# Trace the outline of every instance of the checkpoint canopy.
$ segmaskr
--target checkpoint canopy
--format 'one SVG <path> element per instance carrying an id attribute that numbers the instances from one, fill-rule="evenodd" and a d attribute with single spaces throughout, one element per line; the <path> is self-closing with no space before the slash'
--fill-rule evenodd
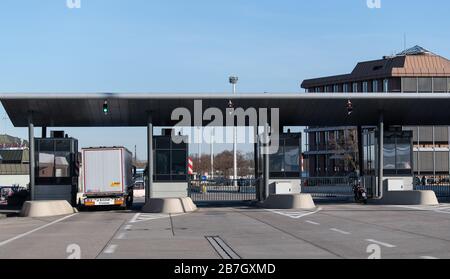
<path id="1" fill-rule="evenodd" d="M 35 127 L 106 127 L 147 126 L 151 113 L 153 126 L 172 126 L 178 122 L 171 120 L 171 114 L 175 108 L 187 108 L 194 115 L 194 100 L 202 100 L 203 111 L 211 107 L 220 108 L 224 113 L 231 99 L 234 107 L 259 109 L 264 108 L 279 108 L 281 126 L 301 126 L 378 125 L 381 112 L 386 125 L 450 125 L 450 93 L 306 93 L 253 93 L 233 95 L 229 93 L 186 93 L 182 94 L 160 93 L 0 93 L 0 100 L 14 126 L 19 127 L 28 127 L 30 114 Z M 353 104 L 353 113 L 349 116 L 346 108 L 348 100 Z M 109 114 L 104 114 L 102 108 L 106 100 L 109 107 Z"/>

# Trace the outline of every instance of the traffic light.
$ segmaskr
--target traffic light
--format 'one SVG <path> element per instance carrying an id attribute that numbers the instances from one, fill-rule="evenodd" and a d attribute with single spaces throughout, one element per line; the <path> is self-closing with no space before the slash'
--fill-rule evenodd
<path id="1" fill-rule="evenodd" d="M 103 112 L 106 116 L 109 112 L 109 108 L 108 101 L 105 101 L 103 105 Z"/>

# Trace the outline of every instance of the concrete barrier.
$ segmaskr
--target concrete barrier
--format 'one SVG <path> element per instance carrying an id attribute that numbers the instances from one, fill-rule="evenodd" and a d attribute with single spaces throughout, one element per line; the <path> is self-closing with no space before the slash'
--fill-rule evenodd
<path id="1" fill-rule="evenodd" d="M 25 202 L 21 210 L 20 215 L 22 217 L 47 217 L 72 214 L 76 212 L 72 206 L 65 200 L 56 200 L 54 201 L 29 201 Z"/>
<path id="2" fill-rule="evenodd" d="M 384 193 L 383 199 L 377 200 L 373 200 L 373 203 L 377 204 L 390 205 L 439 205 L 438 200 L 434 191 L 388 191 Z"/>
<path id="3" fill-rule="evenodd" d="M 146 202 L 141 211 L 145 213 L 159 213 L 172 214 L 189 213 L 197 210 L 196 206 L 193 202 L 191 198 L 152 198 Z"/>
<path id="4" fill-rule="evenodd" d="M 263 202 L 258 205 L 262 207 L 270 209 L 312 209 L 316 208 L 313 200 L 311 194 L 281 194 L 277 195 L 271 195 Z"/>

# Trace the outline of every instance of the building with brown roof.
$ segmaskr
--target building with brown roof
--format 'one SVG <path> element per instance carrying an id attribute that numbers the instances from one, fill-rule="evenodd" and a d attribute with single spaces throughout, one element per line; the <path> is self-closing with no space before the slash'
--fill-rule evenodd
<path id="1" fill-rule="evenodd" d="M 29 154 L 28 149 L 0 149 L 0 187 L 5 187 L 16 186 L 27 187 L 29 180 Z"/>
<path id="2" fill-rule="evenodd" d="M 392 92 L 401 93 L 443 93 L 450 92 L 450 61 L 419 46 L 415 46 L 396 55 L 383 57 L 382 59 L 358 63 L 352 72 L 348 74 L 304 80 L 301 85 L 307 92 L 326 93 L 341 92 L 349 93 L 356 92 L 360 93 L 383 92 L 388 93 Z M 308 136 L 308 150 L 306 154 L 309 161 L 309 175 L 313 177 L 344 176 L 354 171 L 359 162 L 358 147 L 355 131 L 356 127 L 311 127 L 307 128 Z M 414 173 L 420 177 L 432 178 L 436 180 L 450 175 L 450 127 L 434 126 L 427 127 L 403 127 L 403 130 L 413 130 L 414 158 Z"/>

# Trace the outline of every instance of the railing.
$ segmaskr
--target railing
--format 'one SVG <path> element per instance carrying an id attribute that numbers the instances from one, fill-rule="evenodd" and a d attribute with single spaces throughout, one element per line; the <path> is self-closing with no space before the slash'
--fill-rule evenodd
<path id="1" fill-rule="evenodd" d="M 310 194 L 314 197 L 327 198 L 337 198 L 346 200 L 353 197 L 353 188 L 354 178 L 346 176 L 347 177 L 321 177 L 305 178 L 303 183 L 302 192 Z"/>
<path id="2" fill-rule="evenodd" d="M 317 186 L 345 186 L 352 185 L 350 184 L 355 180 L 347 176 L 343 176 L 345 177 L 313 177 L 305 178 L 304 181 L 303 185 L 312 187 Z"/>
<path id="3" fill-rule="evenodd" d="M 188 192 L 193 201 L 209 201 L 207 202 L 216 201 L 251 201 L 256 200 L 256 187 L 260 180 L 250 179 L 240 179 L 236 180 L 228 179 L 219 179 L 217 180 L 208 180 L 204 181 L 196 180 L 191 180 L 189 184 Z"/>
<path id="4" fill-rule="evenodd" d="M 414 180 L 414 190 L 429 190 L 434 191 L 437 197 L 439 198 L 450 197 L 450 181 L 448 177 L 437 179 L 431 178 L 425 179 L 425 182 L 420 179 L 416 177 Z"/>

